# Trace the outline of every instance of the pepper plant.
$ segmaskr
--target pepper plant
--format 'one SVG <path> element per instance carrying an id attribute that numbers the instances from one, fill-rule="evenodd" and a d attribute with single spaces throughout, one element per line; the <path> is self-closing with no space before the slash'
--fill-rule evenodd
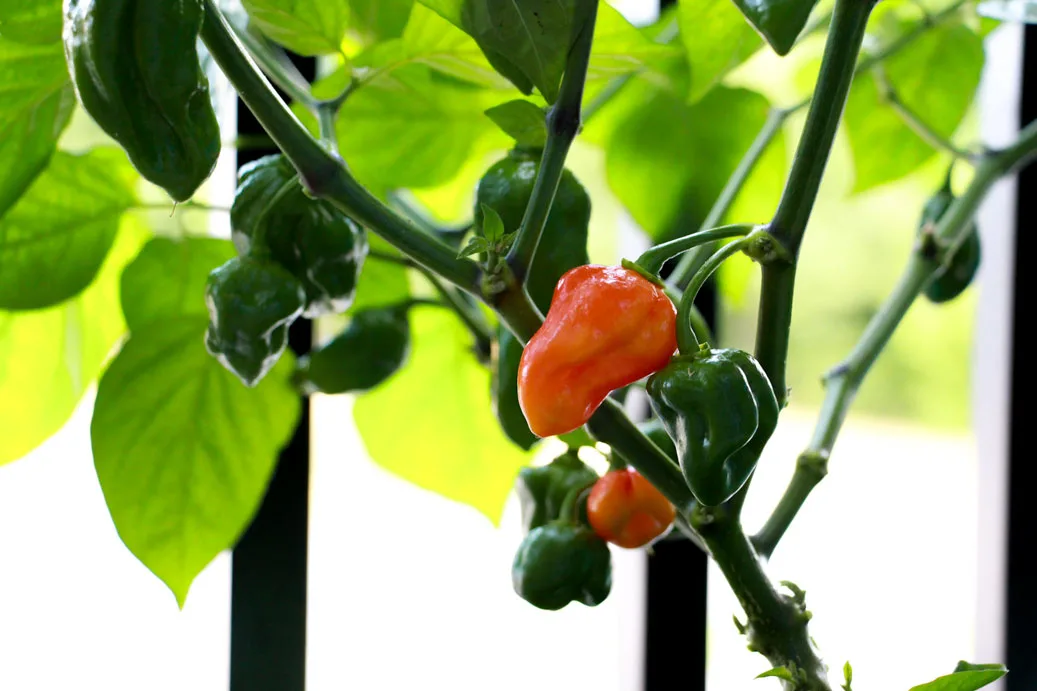
<path id="1" fill-rule="evenodd" d="M 99 381 L 90 429 L 94 463 L 113 520 L 125 545 L 184 602 L 193 578 L 248 526 L 299 412 L 299 393 L 353 394 L 355 421 L 374 462 L 497 519 L 514 485 L 522 502 L 526 535 L 511 570 L 516 593 L 542 609 L 599 604 L 612 587 L 609 547 L 641 548 L 664 535 L 692 541 L 714 558 L 744 609 L 737 627 L 786 689 L 826 691 L 834 684 L 809 632 L 810 612 L 799 587 L 775 585 L 764 565 L 822 477 L 857 390 L 915 300 L 950 301 L 970 284 L 981 255 L 973 216 L 995 182 L 1026 164 L 1037 149 L 1037 124 L 1027 124 L 1013 143 L 996 149 L 954 139 L 974 97 L 983 61 L 982 38 L 1002 19 L 1026 18 L 1027 0 L 681 0 L 654 25 L 639 30 L 598 0 L 242 0 L 243 7 L 209 0 L 0 0 L 0 343 L 0 463 L 22 457 L 59 429 L 92 382 Z M 925 208 L 902 277 L 844 362 L 827 373 L 821 416 L 784 495 L 759 533 L 747 535 L 740 516 L 756 465 L 789 400 L 786 369 L 799 254 L 841 121 L 853 150 L 858 190 L 898 180 L 936 159 L 945 162 L 948 180 Z M 577 137 L 604 152 L 610 190 L 654 242 L 644 253 L 606 266 L 590 264 L 592 198 L 565 164 Z M 738 254 L 753 259 L 762 277 L 755 348 L 751 354 L 717 342 L 695 307 L 696 294 L 717 268 Z M 232 207 L 213 202 L 211 178 L 221 150 L 251 147 L 218 119 L 209 78 L 220 73 L 265 130 L 276 153 L 240 169 Z M 803 52 L 825 44 L 807 96 L 781 106 L 733 82 L 741 64 Z M 341 331 L 298 361 L 286 349 L 288 328 L 307 317 Z M 930 691 L 979 688 L 1005 674 L 1003 667 L 961 664 L 951 674 L 918 688 Z M 569 449 L 547 467 L 526 467 L 545 436 L 560 438 Z M 287 52 L 320 57 L 323 77 L 311 85 L 294 67 Z M 611 468 L 601 479 L 577 457 L 583 446 L 608 452 Z M 650 419 L 635 419 L 623 401 L 645 386 L 651 405 Z M 213 238 L 189 218 L 223 218 L 234 240 Z M 759 217 L 739 217 L 739 200 L 775 198 Z M 784 182 L 772 191 L 759 172 L 776 161 Z M 799 141 L 786 172 L 782 141 Z"/>

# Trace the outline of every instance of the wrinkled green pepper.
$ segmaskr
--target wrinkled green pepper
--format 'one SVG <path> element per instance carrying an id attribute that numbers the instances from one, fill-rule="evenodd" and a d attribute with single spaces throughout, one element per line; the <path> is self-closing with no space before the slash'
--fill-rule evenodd
<path id="1" fill-rule="evenodd" d="M 288 328 L 302 313 L 305 302 L 305 293 L 302 286 L 290 273 L 272 262 L 247 257 L 232 259 L 210 273 L 205 296 L 210 318 L 205 341 L 208 351 L 248 386 L 253 386 L 273 367 L 287 346 Z"/>
<path id="2" fill-rule="evenodd" d="M 973 219 L 965 229 L 965 239 L 945 264 L 939 268 L 924 289 L 924 293 L 929 300 L 937 304 L 949 301 L 960 295 L 973 282 L 981 261 L 981 244 L 976 223 Z M 919 224 L 919 232 L 930 230 L 939 222 L 955 200 L 950 183 L 949 174 L 942 188 L 931 197 L 925 204 Z"/>
<path id="3" fill-rule="evenodd" d="M 66 0 L 64 42 L 66 58 L 79 101 L 99 126 L 122 146 L 141 175 L 166 190 L 175 201 L 187 201 L 212 172 L 221 148 L 219 125 L 210 99 L 209 84 L 200 66 L 196 47 L 203 20 L 203 0 L 156 1 L 152 0 Z"/>
<path id="4" fill-rule="evenodd" d="M 649 378 L 647 388 L 652 408 L 674 441 L 681 469 L 695 498 L 704 506 L 716 506 L 728 500 L 744 485 L 755 469 L 759 456 L 777 424 L 779 408 L 772 386 L 759 364 L 746 352 L 733 349 L 713 350 L 704 348 L 693 356 L 679 356 Z"/>
<path id="5" fill-rule="evenodd" d="M 527 282 L 527 290 L 541 312 L 547 313 L 557 280 L 569 269 L 589 263 L 587 248 L 591 203 L 589 195 L 572 173 L 564 170 Z M 520 225 L 532 193 L 539 166 L 540 152 L 517 148 L 488 169 L 478 184 L 474 212 L 476 225 L 482 226 L 483 218 L 482 204 L 487 205 L 499 214 L 508 233 L 516 231 Z M 530 430 L 518 402 L 516 381 L 522 346 L 504 326 L 498 328 L 497 358 L 494 367 L 493 398 L 498 419 L 507 436 L 520 447 L 529 450 L 538 439 Z"/>
<path id="6" fill-rule="evenodd" d="M 359 310 L 346 329 L 328 343 L 298 361 L 295 381 L 306 394 L 318 393 L 334 394 L 366 391 L 376 387 L 397 372 L 407 359 L 410 348 L 410 334 L 407 310 L 402 307 Z"/>
<path id="7" fill-rule="evenodd" d="M 575 450 L 569 450 L 547 465 L 538 467 L 526 467 L 520 470 L 516 484 L 516 490 L 520 500 L 523 526 L 525 533 L 530 531 L 558 518 L 566 498 L 572 491 L 592 485 L 598 478 L 597 473 L 580 460 Z M 585 506 L 580 509 L 585 512 Z"/>
<path id="8" fill-rule="evenodd" d="M 512 569 L 513 585 L 516 593 L 526 601 L 541 609 L 558 610 L 575 601 L 588 606 L 596 606 L 606 599 L 611 589 L 611 557 L 607 543 L 586 526 L 559 519 L 537 528 L 527 534 L 516 555 Z"/>
<path id="9" fill-rule="evenodd" d="M 306 292 L 305 316 L 314 317 L 346 311 L 353 302 L 362 266 L 369 250 L 366 234 L 361 227 L 328 202 L 307 196 L 291 163 L 282 155 L 272 155 L 243 166 L 239 174 L 239 184 L 231 212 L 231 222 L 234 242 L 241 256 L 268 256 L 294 275 L 303 285 Z"/>

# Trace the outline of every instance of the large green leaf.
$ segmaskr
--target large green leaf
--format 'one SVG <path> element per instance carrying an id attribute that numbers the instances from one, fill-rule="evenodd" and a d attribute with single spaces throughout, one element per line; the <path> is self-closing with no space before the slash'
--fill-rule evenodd
<path id="1" fill-rule="evenodd" d="M 768 100 L 749 90 L 716 87 L 701 101 L 691 106 L 665 90 L 638 85 L 641 90 L 627 96 L 640 99 L 641 107 L 631 111 L 615 128 L 606 148 L 606 169 L 611 189 L 652 239 L 660 240 L 693 231 L 702 222 L 716 198 L 764 123 L 769 109 Z M 779 194 L 785 157 L 779 155 L 757 170 L 759 178 L 747 185 L 756 203 L 773 206 Z M 777 153 L 784 153 L 780 135 L 772 146 Z"/>
<path id="2" fill-rule="evenodd" d="M 249 524 L 264 495 L 281 447 L 289 440 L 300 410 L 299 399 L 287 382 L 294 365 L 285 357 L 255 389 L 248 389 L 206 352 L 203 340 L 207 320 L 199 315 L 160 321 L 133 333 L 100 381 L 91 427 L 91 439 L 96 471 L 114 524 L 127 547 L 172 590 L 182 608 L 193 578 L 220 552 L 233 546 Z"/>
<path id="3" fill-rule="evenodd" d="M 140 248 L 145 232 L 128 220 L 123 226 L 118 239 L 96 281 L 75 299 L 48 310 L 14 313 L 0 311 L 0 420 L 7 421 L 0 436 L 0 465 L 21 458 L 59 430 L 70 417 L 86 390 L 98 376 L 113 347 L 126 331 L 119 307 L 119 275 Z"/>
<path id="4" fill-rule="evenodd" d="M 88 286 L 97 274 L 114 241 L 122 214 L 136 203 L 134 186 L 138 178 L 121 151 L 114 149 L 97 149 L 88 154 L 77 156 L 61 153 L 54 156 L 50 164 L 21 199 L 0 222 L 0 309 L 25 310 L 46 308 L 71 298 Z"/>
<path id="5" fill-rule="evenodd" d="M 304 55 L 340 54 L 342 41 L 349 26 L 350 13 L 348 0 L 241 0 L 253 21 L 267 36 L 295 52 Z"/>
<path id="6" fill-rule="evenodd" d="M 689 100 L 694 102 L 700 99 L 729 72 L 738 66 L 759 49 L 762 43 L 759 36 L 747 22 L 733 3 L 727 0 L 680 0 L 678 17 L 681 36 L 687 52 L 690 69 L 690 87 Z"/>
<path id="7" fill-rule="evenodd" d="M 121 305 L 128 329 L 135 331 L 155 321 L 185 316 L 208 317 L 205 301 L 205 287 L 210 272 L 235 256 L 235 250 L 231 241 L 209 238 L 189 237 L 184 239 L 154 238 L 143 249 L 138 256 L 124 271 L 121 280 Z"/>
<path id="8" fill-rule="evenodd" d="M 745 16 L 779 55 L 786 55 L 790 50 L 809 19 L 811 13 L 818 0 L 733 0 Z"/>
<path id="9" fill-rule="evenodd" d="M 348 312 L 353 313 L 362 310 L 387 307 L 404 302 L 410 297 L 410 286 L 406 267 L 396 262 L 385 260 L 379 257 L 400 257 L 399 252 L 380 237 L 369 232 L 368 236 L 371 252 L 379 256 L 369 256 L 365 264 L 359 280 L 356 297 Z"/>
<path id="10" fill-rule="evenodd" d="M 381 466 L 407 480 L 446 497 L 472 506 L 497 523 L 517 472 L 528 460 L 528 456 L 508 441 L 501 431 L 492 411 L 490 396 L 490 374 L 475 358 L 471 351 L 471 336 L 452 314 L 439 309 L 419 308 L 411 311 L 413 346 L 410 362 L 385 385 L 359 398 L 355 404 L 355 419 L 371 458 Z"/>
<path id="11" fill-rule="evenodd" d="M 1 0 L 0 5 L 0 37 L 21 43 L 38 44 L 56 43 L 61 40 L 62 20 L 62 0 Z"/>
<path id="12" fill-rule="evenodd" d="M 360 34 L 369 42 L 375 42 L 398 38 L 403 32 L 414 4 L 414 0 L 349 0 L 351 13 L 350 20 L 350 29 Z"/>
<path id="13" fill-rule="evenodd" d="M 913 687 L 910 691 L 975 691 L 988 685 L 1005 676 L 1007 669 L 1002 665 L 977 665 L 961 662 L 954 673 L 940 677 L 931 682 Z"/>
<path id="14" fill-rule="evenodd" d="M 602 1 L 599 6 L 587 78 L 588 82 L 615 78 L 657 65 L 662 61 L 667 61 L 681 55 L 682 51 L 679 47 L 658 43 L 628 22 L 620 12 Z"/>
<path id="15" fill-rule="evenodd" d="M 961 23 L 941 25 L 930 30 L 884 63 L 885 74 L 901 101 L 939 135 L 949 137 L 955 132 L 971 105 L 984 63 L 982 39 Z M 900 178 L 917 169 L 934 155 L 935 150 L 906 124 L 899 114 L 885 102 L 874 75 L 866 74 L 856 78 L 847 103 L 845 125 L 853 152 L 856 175 L 855 191 L 863 191 Z"/>
<path id="16" fill-rule="evenodd" d="M 0 218 L 4 215 L 46 165 L 55 148 L 59 136 L 68 123 L 74 109 L 75 99 L 69 80 L 61 44 L 41 45 L 25 45 L 0 38 L 0 82 L 3 86 L 3 95 L 0 99 Z"/>

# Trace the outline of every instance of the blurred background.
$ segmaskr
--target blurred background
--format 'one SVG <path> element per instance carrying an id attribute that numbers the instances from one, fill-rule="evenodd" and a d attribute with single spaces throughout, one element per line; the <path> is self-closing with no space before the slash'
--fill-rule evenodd
<path id="1" fill-rule="evenodd" d="M 859 688 L 904 689 L 949 671 L 958 659 L 993 661 L 999 656 L 998 557 L 1000 548 L 998 486 L 1004 470 L 1014 224 L 1012 186 L 1004 183 L 990 197 L 979 219 L 985 254 L 979 284 L 949 306 L 918 302 L 869 377 L 833 455 L 830 475 L 812 496 L 768 567 L 774 578 L 792 580 L 807 591 L 814 637 L 833 670 L 851 660 Z M 313 402 L 307 685 L 309 690 L 430 688 L 637 691 L 643 688 L 646 556 L 615 549 L 614 594 L 597 609 L 572 606 L 556 614 L 534 610 L 512 593 L 509 567 L 520 535 L 518 506 L 513 497 L 498 528 L 475 510 L 411 485 L 370 462 L 353 427 L 349 397 L 317 397 Z M 122 545 L 110 520 L 90 459 L 90 393 L 65 428 L 28 457 L 0 469 L 0 690 L 24 691 L 78 688 L 223 691 L 229 676 L 231 564 L 223 555 L 196 581 L 185 609 Z M 846 355 L 906 263 L 922 203 L 941 183 L 947 161 L 938 156 L 907 178 L 857 194 L 849 146 L 840 135 L 802 255 L 789 367 L 792 402 L 758 469 L 746 509 L 748 528 L 758 527 L 782 492 L 812 429 L 823 393 L 819 377 Z M 1016 126 L 1021 30 L 1006 25 L 986 37 L 987 62 L 979 100 L 954 139 L 995 144 L 1009 140 Z M 747 650 L 730 619 L 739 609 L 718 572 L 709 572 L 708 687 L 711 691 L 778 688 L 777 681 L 752 679 L 770 665 Z M 645 238 L 608 189 L 602 152 L 591 144 L 576 144 L 569 164 L 595 200 L 593 260 L 609 263 L 637 253 Z M 751 347 L 759 278 L 747 261 L 726 265 L 719 278 L 721 340 L 727 345 Z M 798 51 L 791 66 L 761 54 L 728 78 L 785 105 L 801 98 L 820 52 Z M 617 0 L 611 3 L 639 26 L 658 18 L 653 1 Z M 229 153 L 208 194 L 227 203 L 233 190 L 233 155 Z M 225 217 L 195 219 L 215 234 L 227 233 Z M 225 122 L 234 122 L 234 99 L 223 84 Z M 755 202 L 765 208 L 774 201 L 744 199 L 738 209 L 749 218 Z M 71 130 L 64 146 L 74 148 L 87 127 Z M 473 178 L 501 151 L 462 174 Z M 424 198 L 454 199 L 446 188 Z M 788 135 L 784 144 L 790 159 L 796 139 Z M 797 132 L 803 120 L 792 119 L 787 132 Z"/>

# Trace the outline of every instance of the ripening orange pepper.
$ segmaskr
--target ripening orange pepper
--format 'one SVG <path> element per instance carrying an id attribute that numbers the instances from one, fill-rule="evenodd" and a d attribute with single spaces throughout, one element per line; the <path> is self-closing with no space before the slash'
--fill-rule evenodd
<path id="1" fill-rule="evenodd" d="M 634 548 L 645 546 L 666 532 L 672 524 L 676 515 L 675 508 L 657 488 L 635 470 L 628 468 L 609 472 L 597 480 L 590 493 L 587 502 L 587 515 L 590 525 L 600 537 L 621 547 Z"/>
<path id="2" fill-rule="evenodd" d="M 676 310 L 662 288 L 633 270 L 611 266 L 585 265 L 570 270 L 558 281 L 545 322 L 528 343 L 521 357 L 518 376 L 519 403 L 531 430 L 541 438 L 568 433 L 584 425 L 611 392 L 656 372 L 667 364 L 676 348 Z"/>

